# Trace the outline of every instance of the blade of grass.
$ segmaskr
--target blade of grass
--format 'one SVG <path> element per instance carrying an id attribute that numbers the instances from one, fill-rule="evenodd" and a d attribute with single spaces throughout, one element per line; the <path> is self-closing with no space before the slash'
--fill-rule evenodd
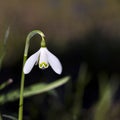
<path id="1" fill-rule="evenodd" d="M 2 120 L 2 116 L 0 112 L 0 120 Z"/>
<path id="2" fill-rule="evenodd" d="M 109 111 L 112 104 L 113 96 L 116 91 L 117 90 L 119 86 L 119 82 L 115 80 L 116 78 L 116 76 L 112 76 L 110 80 L 108 80 L 108 76 L 105 74 L 101 74 L 99 78 L 99 83 L 100 93 L 100 97 L 98 103 L 96 104 L 96 108 L 94 114 L 94 120 L 105 120 L 107 119 L 108 111 Z"/>
<path id="3" fill-rule="evenodd" d="M 73 113 L 73 120 L 78 120 L 79 116 L 80 118 L 82 106 L 83 100 L 83 96 L 85 88 L 88 83 L 90 79 L 89 77 L 90 77 L 87 73 L 87 68 L 86 64 L 82 64 L 80 68 L 79 75 L 78 73 L 78 78 L 76 82 L 76 90 L 74 98 L 73 109 L 72 107 Z"/>
<path id="4" fill-rule="evenodd" d="M 68 76 L 63 78 L 62 78 L 58 80 L 48 84 L 44 83 L 38 83 L 30 86 L 25 89 L 24 93 L 24 97 L 28 97 L 42 93 L 47 92 L 60 86 L 64 84 L 69 81 L 70 77 Z M 3 104 L 10 101 L 13 101 L 19 98 L 19 90 L 15 90 L 13 91 L 12 91 L 6 94 L 1 94 L 0 97 L 0 104 Z"/>
<path id="5" fill-rule="evenodd" d="M 5 33 L 3 44 L 1 48 L 0 55 L 0 68 L 1 70 L 3 60 L 4 60 L 5 55 L 6 51 L 6 45 L 10 31 L 10 27 L 8 27 Z"/>
<path id="6" fill-rule="evenodd" d="M 8 79 L 8 80 L 1 84 L 0 85 L 0 90 L 4 89 L 6 86 L 10 85 L 13 81 L 13 79 Z"/>
<path id="7" fill-rule="evenodd" d="M 5 118 L 7 118 L 11 120 L 16 120 L 18 119 L 14 117 L 9 115 L 3 114 L 2 116 Z"/>

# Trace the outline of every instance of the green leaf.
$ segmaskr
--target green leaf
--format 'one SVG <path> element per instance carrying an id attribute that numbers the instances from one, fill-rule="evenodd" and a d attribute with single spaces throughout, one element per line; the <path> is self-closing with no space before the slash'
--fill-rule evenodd
<path id="1" fill-rule="evenodd" d="M 24 93 L 24 97 L 28 97 L 42 93 L 47 92 L 60 86 L 66 83 L 71 78 L 68 76 L 63 78 L 62 78 L 58 80 L 48 84 L 46 83 L 40 83 L 34 84 L 26 88 L 25 87 Z M 3 104 L 10 101 L 13 101 L 19 98 L 19 90 L 15 90 L 10 92 L 9 93 L 0 95 L 0 104 Z"/>
<path id="2" fill-rule="evenodd" d="M 6 52 L 6 45 L 10 31 L 10 28 L 9 25 L 5 33 L 3 44 L 0 49 L 0 70 L 2 66 L 2 63 L 4 59 Z"/>
<path id="3" fill-rule="evenodd" d="M 2 116 L 5 118 L 7 118 L 11 120 L 16 120 L 18 119 L 10 115 L 3 114 Z"/>
<path id="4" fill-rule="evenodd" d="M 0 112 L 0 120 L 2 120 L 2 116 Z"/>
<path id="5" fill-rule="evenodd" d="M 0 85 L 0 90 L 4 89 L 6 86 L 10 85 L 13 81 L 11 78 L 9 79 L 3 83 L 1 84 Z"/>
<path id="6" fill-rule="evenodd" d="M 112 75 L 111 79 L 109 81 L 109 78 L 107 74 L 103 73 L 101 75 L 100 73 L 99 82 L 99 86 L 100 96 L 99 100 L 96 104 L 96 106 L 94 114 L 94 120 L 106 120 L 108 117 L 109 111 L 111 108 L 111 107 L 113 100 L 114 97 L 113 97 L 119 87 L 119 83 L 120 85 L 119 81 L 116 81 L 116 79 L 118 79 L 116 75 Z"/>

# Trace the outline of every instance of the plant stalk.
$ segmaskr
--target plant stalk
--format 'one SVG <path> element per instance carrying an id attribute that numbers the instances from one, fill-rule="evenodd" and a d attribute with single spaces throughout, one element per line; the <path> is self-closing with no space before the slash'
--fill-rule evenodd
<path id="1" fill-rule="evenodd" d="M 23 104 L 24 96 L 23 98 L 24 91 L 24 87 L 25 75 L 23 71 L 23 68 L 26 61 L 28 55 L 28 51 L 30 42 L 30 40 L 34 35 L 38 34 L 42 37 L 41 46 L 41 47 L 46 45 L 45 42 L 44 37 L 46 36 L 39 30 L 35 30 L 31 31 L 28 35 L 26 39 L 25 50 L 24 51 L 23 64 L 21 78 L 20 94 L 19 106 L 18 119 L 19 120 L 23 120 Z"/>

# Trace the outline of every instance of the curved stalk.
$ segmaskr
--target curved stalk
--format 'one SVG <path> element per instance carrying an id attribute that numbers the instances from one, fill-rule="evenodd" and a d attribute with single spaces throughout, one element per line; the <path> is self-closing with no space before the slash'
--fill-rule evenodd
<path id="1" fill-rule="evenodd" d="M 26 39 L 25 50 L 24 49 L 23 63 L 22 71 L 21 75 L 21 79 L 20 94 L 19 107 L 18 120 L 23 120 L 23 103 L 24 97 L 23 99 L 24 88 L 25 74 L 23 72 L 23 68 L 26 61 L 28 55 L 28 51 L 30 42 L 30 40 L 34 35 L 38 34 L 42 37 L 41 46 L 42 47 L 46 47 L 46 45 L 44 37 L 45 37 L 44 33 L 39 30 L 34 30 L 32 31 L 28 34 L 28 35 Z"/>

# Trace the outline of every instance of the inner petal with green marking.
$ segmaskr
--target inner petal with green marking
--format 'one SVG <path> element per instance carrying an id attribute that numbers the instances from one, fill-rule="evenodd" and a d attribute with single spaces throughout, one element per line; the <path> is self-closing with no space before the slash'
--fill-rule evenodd
<path id="1" fill-rule="evenodd" d="M 44 69 L 48 68 L 49 64 L 44 62 L 43 62 L 39 64 L 39 68 Z"/>

